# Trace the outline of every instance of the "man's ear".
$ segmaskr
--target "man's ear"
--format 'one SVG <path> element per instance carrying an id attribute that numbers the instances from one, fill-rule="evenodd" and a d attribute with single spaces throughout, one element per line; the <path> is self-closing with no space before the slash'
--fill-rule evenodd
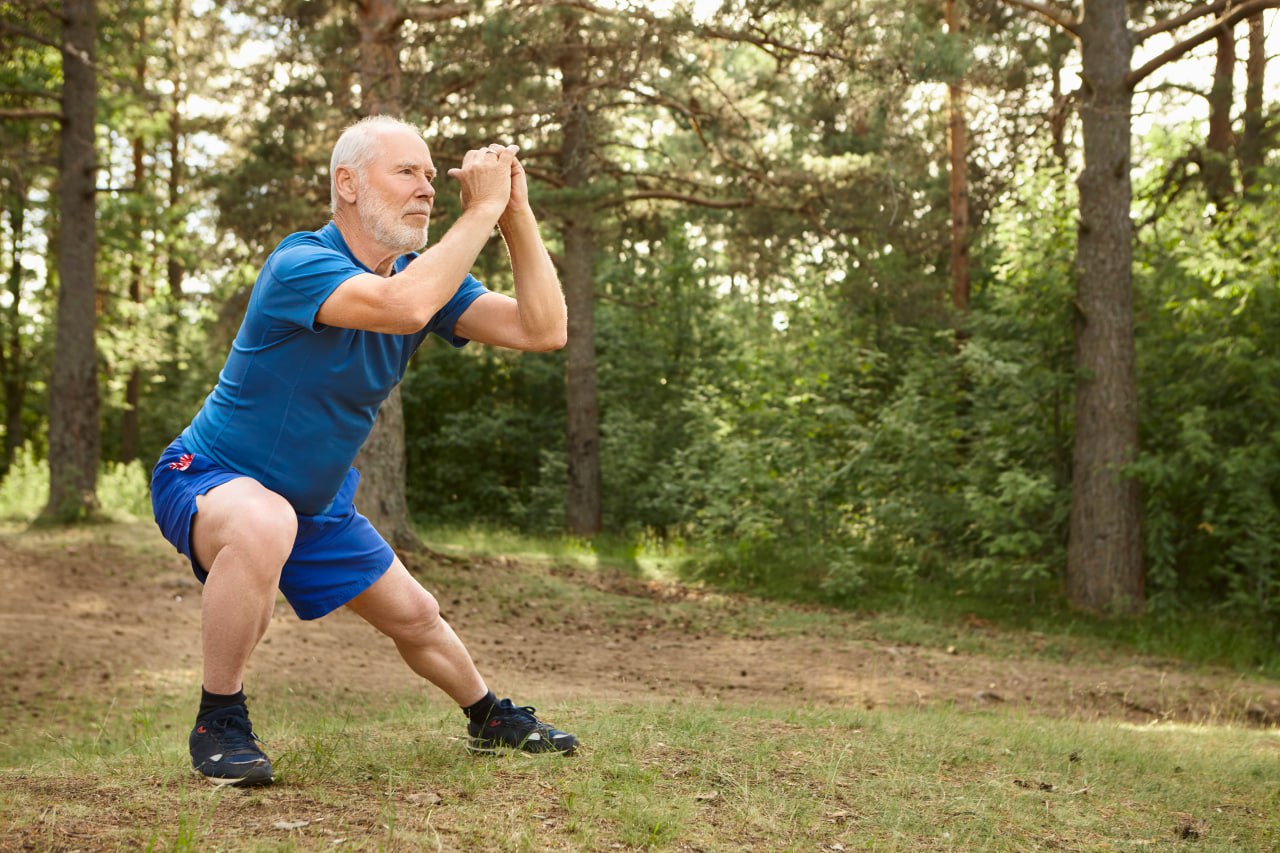
<path id="1" fill-rule="evenodd" d="M 335 171 L 334 180 L 339 197 L 348 204 L 353 204 L 357 198 L 358 180 L 354 169 L 346 165 L 339 165 Z"/>

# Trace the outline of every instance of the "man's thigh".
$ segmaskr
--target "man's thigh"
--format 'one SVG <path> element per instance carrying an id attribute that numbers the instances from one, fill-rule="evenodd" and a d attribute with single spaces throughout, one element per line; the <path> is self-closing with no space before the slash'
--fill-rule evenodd
<path id="1" fill-rule="evenodd" d="M 223 466 L 203 455 L 189 452 L 179 437 L 164 450 L 153 470 L 150 486 L 155 521 L 166 539 L 191 562 L 196 577 L 203 583 L 207 574 L 203 568 L 212 562 L 207 553 L 204 564 L 197 558 L 193 545 L 193 535 L 195 524 L 206 495 L 245 478 L 243 474 Z M 200 517 L 201 527 L 205 528 L 205 517 Z M 201 539 L 210 538 L 202 534 Z"/>
<path id="2" fill-rule="evenodd" d="M 397 560 L 391 548 L 366 518 L 349 506 L 342 516 L 299 516 L 296 543 L 280 577 L 280 589 L 301 619 L 318 618 L 346 604 L 378 581 Z"/>

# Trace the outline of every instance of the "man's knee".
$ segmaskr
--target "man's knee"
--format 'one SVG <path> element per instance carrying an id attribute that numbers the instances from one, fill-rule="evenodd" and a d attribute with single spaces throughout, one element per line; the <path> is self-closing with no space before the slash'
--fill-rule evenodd
<path id="1" fill-rule="evenodd" d="M 425 645 L 434 642 L 442 622 L 438 602 L 429 592 L 423 590 L 407 602 L 404 609 L 389 632 L 394 640 L 409 642 L 415 645 Z"/>
<path id="2" fill-rule="evenodd" d="M 297 515 L 287 500 L 250 480 L 243 479 L 231 482 L 211 491 L 201 498 L 192 531 L 192 547 L 198 561 L 207 570 L 211 570 L 218 558 L 228 551 L 238 557 L 237 562 L 273 568 L 277 574 L 292 551 L 297 535 Z"/>
<path id="3" fill-rule="evenodd" d="M 244 509 L 243 514 L 236 523 L 239 529 L 232 532 L 232 541 L 251 554 L 260 555 L 265 559 L 282 565 L 292 551 L 296 539 L 298 525 L 296 511 L 282 498 L 271 493 L 263 499 L 249 503 Z"/>

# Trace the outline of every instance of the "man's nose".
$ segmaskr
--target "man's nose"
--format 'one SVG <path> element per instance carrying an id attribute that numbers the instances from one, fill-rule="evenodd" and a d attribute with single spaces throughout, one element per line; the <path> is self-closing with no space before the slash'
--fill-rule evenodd
<path id="1" fill-rule="evenodd" d="M 436 193 L 435 189 L 429 178 L 423 176 L 419 183 L 416 194 L 417 197 L 421 197 L 429 199 L 433 199 Z"/>

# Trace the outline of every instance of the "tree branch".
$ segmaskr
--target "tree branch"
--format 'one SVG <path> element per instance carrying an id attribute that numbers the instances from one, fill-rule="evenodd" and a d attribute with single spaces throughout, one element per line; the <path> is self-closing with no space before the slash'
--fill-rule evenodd
<path id="1" fill-rule="evenodd" d="M 1185 55 L 1198 46 L 1216 37 L 1218 30 L 1223 27 L 1231 27 L 1242 20 L 1267 9 L 1280 7 L 1280 0 L 1246 0 L 1246 2 L 1230 8 L 1227 14 L 1211 23 L 1198 33 L 1175 44 L 1137 69 L 1130 71 L 1125 78 L 1126 85 L 1132 90 L 1144 79 L 1157 69 Z"/>
<path id="2" fill-rule="evenodd" d="M 1210 14 L 1221 14 L 1226 8 L 1228 0 L 1216 0 L 1193 8 L 1182 14 L 1158 23 L 1134 33 L 1135 45 L 1140 44 L 1152 36 L 1178 28 L 1192 21 Z"/>
<path id="3" fill-rule="evenodd" d="M 1194 86 L 1188 84 L 1173 82 L 1165 82 L 1155 86 L 1144 90 L 1145 93 L 1149 94 L 1167 91 L 1176 91 L 1194 95 L 1208 99 L 1212 93 L 1198 89 Z"/>
<path id="4" fill-rule="evenodd" d="M 16 35 L 36 42 L 59 51 L 63 50 L 64 46 L 58 42 L 22 27 L 17 26 L 5 20 L 0 20 L 0 30 L 6 31 Z"/>
<path id="5" fill-rule="evenodd" d="M 1079 21 L 1061 10 L 1036 0 L 1002 0 L 1005 4 L 1037 13 L 1063 29 L 1078 36 Z"/>
<path id="6" fill-rule="evenodd" d="M 703 207 L 721 209 L 731 209 L 749 207 L 755 204 L 754 199 L 716 199 L 662 191 L 637 191 L 604 203 L 599 207 L 604 208 L 623 205 L 634 201 L 645 200 L 658 200 L 673 201 Z"/>
<path id="7" fill-rule="evenodd" d="M 650 24 L 658 23 L 659 19 L 654 15 L 643 8 L 632 5 L 622 8 L 604 8 L 586 0 L 524 0 L 518 4 L 518 8 L 565 8 L 576 9 L 598 15 L 608 17 L 638 19 Z"/>
<path id="8" fill-rule="evenodd" d="M 408 5 L 403 11 L 406 19 L 419 23 L 433 23 L 463 17 L 470 13 L 472 9 L 470 5 L 465 3 L 448 3 L 441 5 L 423 5 L 414 3 Z"/>
<path id="9" fill-rule="evenodd" d="M 828 60 L 844 64 L 852 64 L 852 57 L 825 50 L 815 50 L 783 42 L 766 33 L 755 33 L 698 26 L 694 29 L 698 36 L 726 41 L 752 44 L 777 60 L 776 54 L 769 48 L 796 55 Z"/>

